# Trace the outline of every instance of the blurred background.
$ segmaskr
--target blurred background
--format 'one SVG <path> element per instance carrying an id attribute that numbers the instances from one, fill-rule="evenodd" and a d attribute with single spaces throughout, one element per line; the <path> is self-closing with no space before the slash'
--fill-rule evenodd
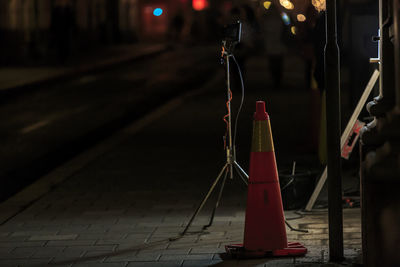
<path id="1" fill-rule="evenodd" d="M 250 148 L 251 120 L 255 99 L 267 98 L 267 108 L 271 115 L 278 160 L 282 170 L 291 168 L 293 161 L 298 161 L 304 170 L 311 171 L 315 180 L 326 162 L 326 148 L 323 125 L 323 53 L 325 41 L 324 0 L 270 0 L 8 0 L 1 0 L 0 5 L 0 80 L 1 152 L 0 157 L 1 199 L 5 199 L 63 162 L 103 139 L 130 122 L 141 117 L 154 107 L 204 84 L 221 71 L 220 58 L 223 27 L 238 20 L 243 21 L 243 36 L 234 53 L 243 75 L 248 94 L 244 107 L 243 115 L 246 119 L 239 129 L 243 134 L 242 150 L 237 154 L 246 163 Z M 364 0 L 338 0 L 338 39 L 341 57 L 342 124 L 344 128 L 375 67 L 368 59 L 378 56 L 378 44 L 371 39 L 378 34 L 378 1 Z M 344 163 L 345 178 L 348 182 L 344 190 L 358 193 L 358 157 L 356 148 L 349 160 Z M 224 113 L 224 82 L 222 78 L 218 87 L 220 108 L 215 110 L 218 136 L 214 138 L 219 141 L 224 131 L 224 124 L 219 122 Z M 240 86 L 239 76 L 234 65 L 233 68 L 234 111 L 239 104 Z M 368 116 L 364 110 L 360 118 Z"/>
<path id="2" fill-rule="evenodd" d="M 323 11 L 322 0 L 271 1 L 249 0 L 245 1 L 179 0 L 153 0 L 149 1 L 129 0 L 5 0 L 0 3 L 0 12 L 1 47 L 0 62 L 2 66 L 36 64 L 36 65 L 54 63 L 57 59 L 64 60 L 75 55 L 98 47 L 124 43 L 151 42 L 164 42 L 192 44 L 208 42 L 219 42 L 222 26 L 237 19 L 250 23 L 250 31 L 244 34 L 256 35 L 252 41 L 257 44 L 265 38 L 263 23 L 268 13 L 275 9 L 280 13 L 286 12 L 287 16 L 283 18 L 287 28 L 285 37 L 292 50 L 298 50 L 299 56 L 310 57 L 312 41 L 319 11 Z M 371 42 L 371 36 L 377 35 L 378 16 L 378 2 L 367 0 L 352 0 L 348 1 L 338 1 L 338 22 L 340 46 L 342 51 L 342 61 L 345 74 L 343 78 L 345 82 L 359 81 L 360 76 L 354 76 L 360 68 L 366 68 L 368 64 L 358 64 L 377 54 L 377 45 Z M 285 1 L 293 5 L 284 7 Z M 352 64 L 348 62 L 351 54 Z"/>

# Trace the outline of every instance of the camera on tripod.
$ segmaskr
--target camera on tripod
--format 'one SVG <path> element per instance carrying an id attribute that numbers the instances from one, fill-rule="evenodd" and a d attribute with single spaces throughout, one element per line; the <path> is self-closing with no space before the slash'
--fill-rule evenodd
<path id="1" fill-rule="evenodd" d="M 223 39 L 222 41 L 225 48 L 226 49 L 230 52 L 233 50 L 236 44 L 240 43 L 242 34 L 242 24 L 239 20 L 235 23 L 231 24 L 225 26 L 222 33 Z"/>
<path id="2" fill-rule="evenodd" d="M 227 115 L 224 116 L 224 120 L 227 124 L 227 128 L 224 141 L 225 140 L 224 150 L 226 150 L 226 162 L 222 169 L 204 198 L 195 211 L 180 236 L 184 236 L 188 230 L 196 216 L 197 216 L 211 195 L 219 181 L 223 178 L 217 200 L 211 215 L 209 223 L 203 226 L 203 230 L 212 225 L 214 218 L 215 212 L 219 204 L 227 177 L 233 178 L 233 172 L 236 171 L 239 176 L 247 187 L 249 177 L 236 160 L 235 144 L 236 128 L 236 123 L 235 127 L 234 137 L 232 131 L 232 124 L 231 107 L 232 93 L 230 83 L 230 58 L 233 58 L 238 67 L 240 74 L 240 69 L 232 52 L 236 44 L 240 43 L 242 31 L 242 23 L 238 20 L 237 23 L 231 24 L 225 27 L 223 31 L 223 35 L 221 61 L 226 67 L 227 103 L 226 101 L 227 111 Z M 237 113 L 236 122 L 243 102 L 243 97 Z M 241 77 L 242 83 L 242 88 L 244 91 L 243 80 Z"/>

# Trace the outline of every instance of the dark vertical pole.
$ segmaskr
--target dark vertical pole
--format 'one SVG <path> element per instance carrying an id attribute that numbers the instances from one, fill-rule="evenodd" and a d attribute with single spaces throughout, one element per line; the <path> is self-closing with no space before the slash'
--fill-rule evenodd
<path id="1" fill-rule="evenodd" d="M 394 106 L 395 102 L 395 94 L 393 88 L 395 88 L 395 70 L 394 59 L 395 57 L 394 52 L 395 50 L 394 45 L 391 39 L 391 34 L 390 23 L 384 23 L 389 22 L 392 18 L 391 1 L 383 0 L 379 1 L 380 7 L 380 42 L 381 46 L 380 63 L 380 81 L 381 79 L 380 97 L 378 102 L 384 102 L 379 104 L 377 108 L 370 108 L 371 115 L 377 117 L 381 117 L 386 116 L 385 113 L 390 110 Z"/>
<path id="2" fill-rule="evenodd" d="M 399 112 L 400 110 L 400 79 L 398 75 L 400 73 L 400 41 L 400 4 L 399 0 L 395 0 L 393 3 L 393 17 L 394 39 L 394 44 L 395 68 L 395 72 L 397 75 L 395 75 L 395 87 L 396 103 L 396 107 Z"/>
<path id="3" fill-rule="evenodd" d="M 120 41 L 119 20 L 119 0 L 107 0 L 106 4 L 107 12 L 107 22 L 111 29 L 112 38 L 111 42 L 114 43 L 119 43 Z"/>
<path id="4" fill-rule="evenodd" d="M 336 0 L 326 0 L 326 35 L 325 58 L 325 80 L 326 90 L 327 134 L 328 156 L 328 203 L 329 225 L 329 244 L 330 260 L 335 262 L 343 260 L 343 238 L 342 193 L 341 160 L 341 148 L 340 144 L 341 134 L 340 95 L 340 77 L 339 48 L 337 44 L 336 4 Z"/>

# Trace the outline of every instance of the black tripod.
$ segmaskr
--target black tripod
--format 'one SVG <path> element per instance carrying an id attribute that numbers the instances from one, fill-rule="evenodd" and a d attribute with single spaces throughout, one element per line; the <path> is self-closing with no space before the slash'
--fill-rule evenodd
<path id="1" fill-rule="evenodd" d="M 247 186 L 248 182 L 248 176 L 246 173 L 236 161 L 236 154 L 235 147 L 233 143 L 232 134 L 232 129 L 231 106 L 230 102 L 232 95 L 230 88 L 230 64 L 229 66 L 230 58 L 234 56 L 229 50 L 226 45 L 226 41 L 224 40 L 222 50 L 222 56 L 226 65 L 226 73 L 227 95 L 228 102 L 227 103 L 228 114 L 227 127 L 226 157 L 226 162 L 215 180 L 211 186 L 209 190 L 201 202 L 192 216 L 184 230 L 181 234 L 183 236 L 187 231 L 195 218 L 201 210 L 215 188 L 222 176 L 224 177 L 221 186 L 215 206 L 212 212 L 210 220 L 208 224 L 202 227 L 204 229 L 212 225 L 215 213 L 220 201 L 228 173 L 229 173 L 231 179 L 233 179 L 233 173 L 235 169 L 240 177 Z"/>

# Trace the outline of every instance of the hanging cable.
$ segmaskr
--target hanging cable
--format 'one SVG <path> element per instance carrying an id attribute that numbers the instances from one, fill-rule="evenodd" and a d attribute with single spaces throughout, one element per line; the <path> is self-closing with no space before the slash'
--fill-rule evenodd
<path id="1" fill-rule="evenodd" d="M 240 78 L 241 84 L 241 89 L 242 93 L 241 97 L 241 101 L 236 115 L 234 129 L 233 145 L 235 148 L 236 143 L 237 127 L 238 123 L 238 119 L 244 102 L 245 92 L 243 77 L 241 71 L 240 67 L 234 56 L 232 54 L 232 57 L 237 67 Z"/>
<path id="2" fill-rule="evenodd" d="M 229 106 L 231 102 L 232 98 L 232 93 L 230 89 L 229 90 L 229 99 L 226 103 L 226 105 L 228 112 L 226 115 L 224 115 L 223 119 L 226 124 L 226 129 L 224 137 L 224 150 L 226 147 L 226 140 L 229 129 L 229 123 L 226 118 L 228 118 L 231 114 L 230 115 L 230 110 Z"/>
<path id="3" fill-rule="evenodd" d="M 288 220 L 285 220 L 285 224 L 288 226 L 291 231 L 295 231 L 299 232 L 308 233 L 309 231 L 307 230 L 295 228 L 290 225 L 287 221 Z"/>

